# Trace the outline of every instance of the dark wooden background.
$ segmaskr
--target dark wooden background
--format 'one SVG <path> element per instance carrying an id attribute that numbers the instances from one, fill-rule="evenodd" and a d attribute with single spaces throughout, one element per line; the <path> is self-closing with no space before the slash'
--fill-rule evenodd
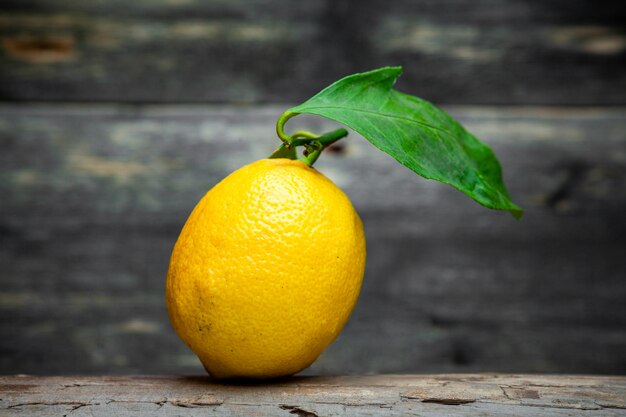
<path id="1" fill-rule="evenodd" d="M 0 373 L 68 374 L 89 373 L 204 373 L 197 359 L 170 330 L 164 304 L 164 280 L 170 251 L 186 216 L 204 192 L 232 170 L 269 154 L 278 143 L 272 128 L 281 112 L 341 76 L 385 65 L 405 65 L 399 89 L 437 102 L 493 147 L 502 162 L 511 194 L 527 211 L 520 223 L 503 213 L 486 210 L 451 188 L 418 178 L 352 133 L 341 152 L 323 156 L 317 166 L 347 192 L 364 220 L 368 244 L 368 265 L 359 305 L 341 336 L 307 372 L 317 374 L 468 371 L 626 373 L 626 3 L 617 1 L 426 0 L 422 1 L 153 0 L 90 2 L 63 0 L 2 0 L 0 8 Z M 300 116 L 289 124 L 319 131 L 335 127 L 328 121 Z"/>

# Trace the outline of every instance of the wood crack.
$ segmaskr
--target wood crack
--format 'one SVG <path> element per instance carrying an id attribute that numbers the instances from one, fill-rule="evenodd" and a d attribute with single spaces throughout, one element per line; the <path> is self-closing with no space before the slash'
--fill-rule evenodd
<path id="1" fill-rule="evenodd" d="M 278 406 L 280 409 L 289 411 L 290 414 L 299 415 L 297 416 L 304 417 L 319 417 L 317 413 L 313 411 L 309 410 L 307 410 L 298 406 L 289 405 L 283 404 L 282 404 Z"/>
<path id="2" fill-rule="evenodd" d="M 476 402 L 476 400 L 474 399 L 451 398 L 426 398 L 421 400 L 424 403 L 434 403 L 446 405 L 461 405 Z"/>
<path id="3" fill-rule="evenodd" d="M 215 399 L 204 399 L 201 397 L 196 399 L 191 399 L 175 400 L 165 399 L 157 401 L 144 401 L 122 400 L 111 400 L 105 403 L 108 404 L 114 403 L 137 404 L 154 404 L 160 407 L 164 406 L 165 404 L 169 404 L 173 406 L 184 408 L 197 408 L 206 407 L 221 406 L 223 403 L 223 401 Z"/>
<path id="4" fill-rule="evenodd" d="M 205 401 L 207 402 L 201 401 L 168 401 L 165 402 L 178 407 L 187 408 L 199 408 L 206 407 L 221 406 L 223 403 L 223 401 L 216 400 L 214 401 Z"/>
<path id="5" fill-rule="evenodd" d="M 6 409 L 12 409 L 21 407 L 42 405 L 45 406 L 53 406 L 66 405 L 74 407 L 73 410 L 84 406 L 94 405 L 98 405 L 100 403 L 81 402 L 71 401 L 35 401 L 33 402 L 28 402 L 13 404 L 6 407 Z"/>
<path id="6" fill-rule="evenodd" d="M 604 409 L 626 409 L 626 404 L 611 404 L 599 402 L 596 401 L 595 404 Z"/>

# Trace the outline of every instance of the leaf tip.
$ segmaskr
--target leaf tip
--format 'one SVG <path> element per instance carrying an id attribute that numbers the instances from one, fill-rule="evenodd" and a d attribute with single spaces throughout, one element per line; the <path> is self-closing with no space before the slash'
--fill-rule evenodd
<path id="1" fill-rule="evenodd" d="M 523 209 L 522 209 L 518 207 L 514 209 L 510 209 L 509 211 L 514 218 L 518 221 L 521 221 L 522 218 L 524 213 Z"/>

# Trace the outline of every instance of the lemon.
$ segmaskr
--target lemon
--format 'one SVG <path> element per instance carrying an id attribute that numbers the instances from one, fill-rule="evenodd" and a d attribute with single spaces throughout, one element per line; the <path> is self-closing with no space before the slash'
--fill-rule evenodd
<path id="1" fill-rule="evenodd" d="M 308 367 L 337 336 L 349 317 L 358 298 L 365 266 L 366 249 L 362 223 L 347 196 L 320 172 L 300 161 L 287 159 L 263 159 L 235 171 L 210 190 L 196 206 L 183 228 L 172 253 L 166 283 L 166 298 L 170 319 L 177 334 L 197 355 L 208 372 L 215 378 L 269 378 L 291 375 Z"/>

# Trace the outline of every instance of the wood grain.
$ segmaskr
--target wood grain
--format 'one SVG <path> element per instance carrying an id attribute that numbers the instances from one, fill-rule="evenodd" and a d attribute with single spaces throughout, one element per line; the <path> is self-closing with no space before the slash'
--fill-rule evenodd
<path id="1" fill-rule="evenodd" d="M 404 65 L 406 72 L 397 87 L 438 103 L 467 104 L 534 104 L 587 105 L 626 104 L 626 5 L 615 1 L 600 5 L 589 0 L 571 4 L 558 0 L 531 2 L 520 0 L 429 0 L 423 1 L 333 0 L 309 2 L 271 1 L 219 1 L 185 0 L 78 2 L 67 0 L 28 1 L 4 0 L 0 6 L 0 100 L 22 101 L 199 102 L 259 102 L 302 101 L 341 76 L 386 65 Z"/>
<path id="2" fill-rule="evenodd" d="M 303 417 L 380 415 L 391 416 L 571 416 L 626 416 L 626 377 L 476 374 L 454 375 L 391 375 L 348 377 L 297 377 L 268 383 L 246 384 L 219 384 L 205 377 L 48 377 L 8 376 L 0 377 L 0 410 L 4 416 L 102 416 L 109 415 L 128 416 L 172 416 L 229 415 L 281 416 L 295 415 Z"/>
<path id="3" fill-rule="evenodd" d="M 347 192 L 365 223 L 368 245 L 368 267 L 359 303 L 342 335 L 307 372 L 311 374 L 492 371 L 509 372 L 586 372 L 616 374 L 626 372 L 626 142 L 626 108 L 541 108 L 449 107 L 449 112 L 491 145 L 502 162 L 512 198 L 526 209 L 525 219 L 518 223 L 505 213 L 486 210 L 446 185 L 422 180 L 352 133 L 344 142 L 343 151 L 322 156 L 316 166 Z M 164 304 L 163 287 L 170 251 L 187 215 L 204 192 L 231 171 L 269 154 L 277 144 L 272 125 L 285 106 L 156 106 L 0 105 L 0 310 L 0 373 L 71 374 L 90 373 L 204 373 L 196 358 L 170 330 Z M 322 119 L 299 116 L 287 126 L 325 132 L 335 127 Z"/>

